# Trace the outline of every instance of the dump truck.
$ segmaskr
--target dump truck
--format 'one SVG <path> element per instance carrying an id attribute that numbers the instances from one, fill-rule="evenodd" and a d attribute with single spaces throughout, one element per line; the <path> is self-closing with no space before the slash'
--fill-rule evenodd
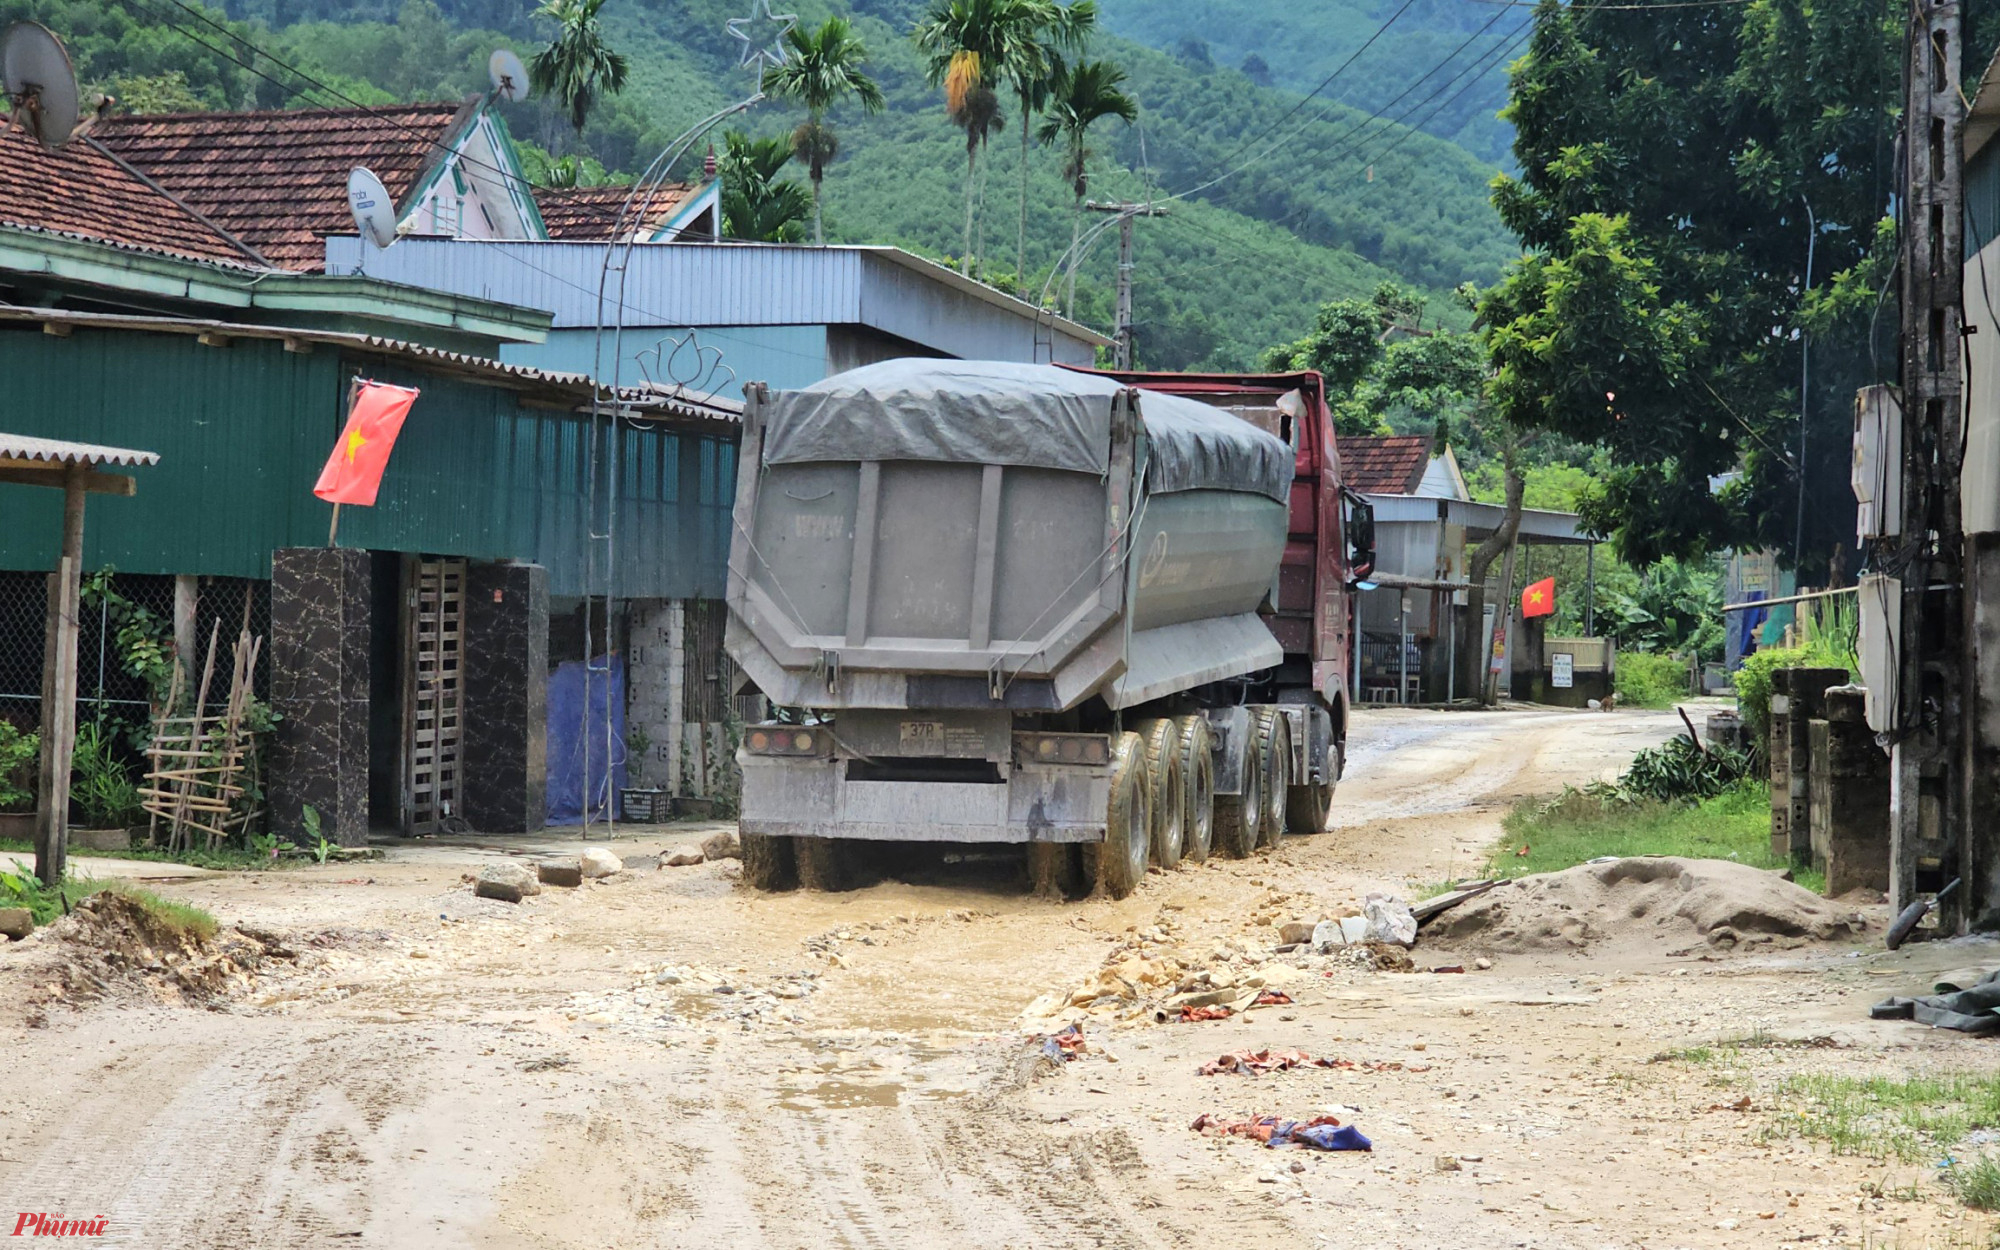
<path id="1" fill-rule="evenodd" d="M 900 358 L 860 367 L 792 392 L 747 386 L 728 579 L 726 649 L 774 714 L 742 731 L 740 826 L 746 879 L 761 888 L 840 888 L 859 842 L 1018 844 L 1038 889 L 1129 893 L 1149 870 L 1220 854 L 1240 858 L 1288 833 L 1323 831 L 1345 754 L 1350 581 L 1371 559 L 1365 503 L 1343 491 L 1319 375 L 1122 375 L 1012 363 Z"/>

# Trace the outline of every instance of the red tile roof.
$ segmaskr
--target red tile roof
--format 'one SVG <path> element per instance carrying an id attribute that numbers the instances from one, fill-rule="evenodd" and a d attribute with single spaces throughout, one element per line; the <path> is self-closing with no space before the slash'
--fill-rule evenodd
<path id="1" fill-rule="evenodd" d="M 594 187 L 565 189 L 535 188 L 534 197 L 551 239 L 575 241 L 605 240 L 611 237 L 624 203 L 633 190 L 631 185 L 608 185 Z M 668 183 L 660 186 L 645 217 L 652 231 L 667 225 L 689 201 L 707 189 L 708 184 Z"/>
<path id="2" fill-rule="evenodd" d="M 1432 438 L 1412 434 L 1408 436 L 1341 436 L 1336 439 L 1343 484 L 1359 493 L 1392 494 L 1412 494 L 1420 484 L 1430 461 Z"/>
<path id="3" fill-rule="evenodd" d="M 366 166 L 379 176 L 399 206 L 462 126 L 473 118 L 476 97 L 463 103 L 435 103 L 360 109 L 129 116 L 104 119 L 92 134 L 109 149 L 282 268 L 318 271 L 324 264 L 323 236 L 354 231 L 345 185 L 352 167 Z"/>
<path id="4" fill-rule="evenodd" d="M 80 237 L 201 260 L 251 267 L 255 262 L 216 228 L 153 188 L 82 138 L 56 150 L 45 149 L 16 128 L 0 138 L 0 223 Z"/>

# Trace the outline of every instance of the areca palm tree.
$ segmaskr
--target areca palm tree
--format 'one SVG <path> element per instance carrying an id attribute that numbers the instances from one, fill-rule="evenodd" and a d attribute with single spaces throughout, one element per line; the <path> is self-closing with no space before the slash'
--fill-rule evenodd
<path id="1" fill-rule="evenodd" d="M 934 0 L 912 35 L 926 59 L 927 81 L 944 89 L 947 114 L 967 134 L 966 217 L 962 268 L 970 276 L 974 257 L 973 227 L 976 163 L 979 152 L 993 133 L 1004 125 L 994 84 L 1013 80 L 1020 65 L 1035 58 L 1039 33 L 1049 21 L 1050 0 Z"/>
<path id="2" fill-rule="evenodd" d="M 580 134 L 599 95 L 620 93 L 625 85 L 628 69 L 627 58 L 608 47 L 596 19 L 605 0 L 543 0 L 534 15 L 554 20 L 558 26 L 557 36 L 530 59 L 530 86 L 536 94 L 553 95 L 567 111 L 573 128 Z"/>
<path id="3" fill-rule="evenodd" d="M 1020 102 L 1020 165 L 1017 246 L 1017 289 L 1025 298 L 1027 277 L 1025 247 L 1028 204 L 1030 122 L 1033 114 L 1044 109 L 1059 79 L 1068 71 L 1066 57 L 1083 50 L 1096 26 L 1097 15 L 1095 0 L 1075 0 L 1066 7 L 1051 0 L 1036 0 L 1037 26 L 1006 73 Z"/>
<path id="4" fill-rule="evenodd" d="M 777 175 L 794 156 L 789 142 L 781 138 L 752 138 L 734 130 L 725 135 L 725 150 L 718 162 L 725 233 L 732 238 L 752 241 L 798 243 L 804 238 L 803 220 L 813 209 L 808 191 L 793 180 L 780 180 Z"/>
<path id="5" fill-rule="evenodd" d="M 885 100 L 877 83 L 859 68 L 868 60 L 869 53 L 843 16 L 829 17 L 816 31 L 806 32 L 794 27 L 785 36 L 791 54 L 784 64 L 767 69 L 762 82 L 763 91 L 774 98 L 795 100 L 805 106 L 808 118 L 794 130 L 791 139 L 793 153 L 807 165 L 812 194 L 812 224 L 814 244 L 824 244 L 820 206 L 824 170 L 838 153 L 837 135 L 825 121 L 825 113 L 842 98 L 852 94 L 868 113 L 880 112 Z"/>
<path id="6" fill-rule="evenodd" d="M 1075 251 L 1080 233 L 1080 222 L 1088 189 L 1089 129 L 1098 120 L 1114 116 L 1130 124 L 1138 117 L 1137 103 L 1121 89 L 1127 77 L 1124 70 L 1102 59 L 1065 66 L 1050 85 L 1045 119 L 1037 134 L 1041 144 L 1063 143 L 1065 154 L 1063 176 L 1071 185 L 1075 199 L 1069 273 L 1065 302 L 1066 315 L 1073 313 Z"/>

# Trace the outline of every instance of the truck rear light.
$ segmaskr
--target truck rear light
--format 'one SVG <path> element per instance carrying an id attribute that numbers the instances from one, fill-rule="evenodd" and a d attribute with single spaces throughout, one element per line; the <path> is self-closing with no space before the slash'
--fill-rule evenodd
<path id="1" fill-rule="evenodd" d="M 752 754 L 802 756 L 821 754 L 822 748 L 830 742 L 830 735 L 822 728 L 801 728 L 778 725 L 752 726 L 745 734 L 744 745 Z"/>
<path id="2" fill-rule="evenodd" d="M 1017 761 L 1026 764 L 1038 763 L 1083 766 L 1102 766 L 1109 763 L 1110 753 L 1109 739 L 1102 735 L 1021 733 L 1014 736 Z"/>

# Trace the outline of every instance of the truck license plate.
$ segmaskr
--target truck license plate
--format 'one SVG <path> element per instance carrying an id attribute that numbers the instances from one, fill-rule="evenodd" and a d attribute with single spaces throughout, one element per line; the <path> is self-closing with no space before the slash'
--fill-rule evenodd
<path id="1" fill-rule="evenodd" d="M 942 753 L 945 748 L 945 727 L 942 722 L 928 721 L 902 721 L 900 725 L 900 747 L 905 754 L 931 754 Z"/>

